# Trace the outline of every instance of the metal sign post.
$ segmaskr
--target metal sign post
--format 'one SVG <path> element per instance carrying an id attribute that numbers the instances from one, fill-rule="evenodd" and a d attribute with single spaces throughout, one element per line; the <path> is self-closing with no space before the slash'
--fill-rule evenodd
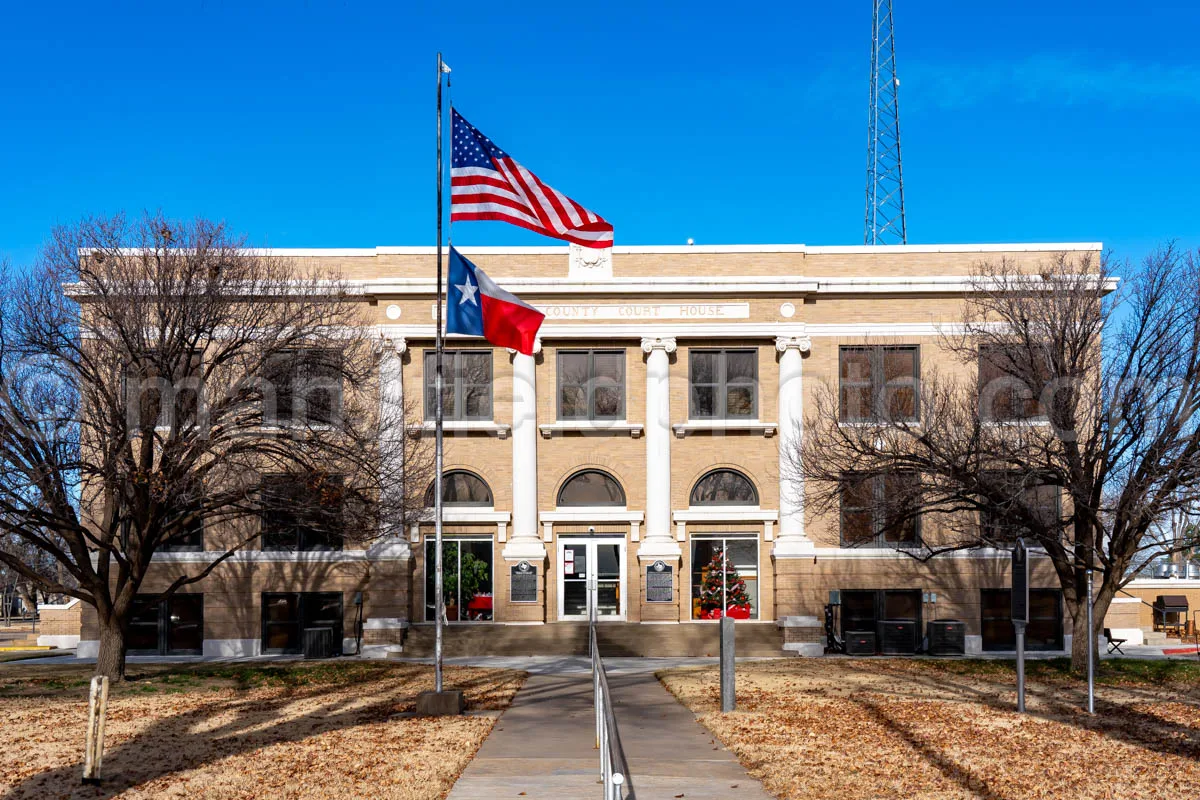
<path id="1" fill-rule="evenodd" d="M 1093 605 L 1094 600 L 1093 587 L 1093 571 L 1089 563 L 1087 571 L 1087 645 L 1088 649 L 1087 660 L 1087 709 L 1089 714 L 1095 714 L 1094 675 L 1095 671 L 1094 656 L 1096 649 L 1094 638 Z"/>
<path id="2" fill-rule="evenodd" d="M 1011 597 L 1011 619 L 1014 626 L 1016 637 L 1017 677 L 1017 712 L 1025 713 L 1025 656 L 1024 652 L 1025 632 L 1029 619 L 1029 567 L 1028 552 L 1023 539 L 1018 538 L 1012 554 Z"/>

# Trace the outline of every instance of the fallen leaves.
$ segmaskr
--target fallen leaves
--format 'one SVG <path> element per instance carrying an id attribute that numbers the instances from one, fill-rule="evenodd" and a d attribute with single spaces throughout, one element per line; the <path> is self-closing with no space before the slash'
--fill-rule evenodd
<path id="1" fill-rule="evenodd" d="M 1016 714 L 1010 676 L 1001 668 L 968 669 L 966 661 L 946 670 L 931 662 L 839 659 L 752 662 L 738 666 L 738 712 L 719 713 L 719 675 L 716 668 L 665 671 L 659 677 L 771 792 L 784 799 L 855 800 L 879 797 L 1038 799 L 1200 797 L 1200 692 L 1194 684 L 1187 692 L 1129 680 L 1102 689 L 1096 717 L 1083 713 L 1077 688 L 1062 680 L 1030 685 L 1029 715 Z"/>
<path id="2" fill-rule="evenodd" d="M 7 799 L 116 797 L 125 800 L 204 798 L 211 800 L 317 800 L 358 797 L 405 800 L 443 797 L 494 725 L 494 715 L 420 719 L 411 715 L 417 693 L 432 686 L 432 669 L 423 665 L 345 664 L 341 670 L 325 664 L 311 674 L 299 665 L 264 676 L 213 677 L 190 682 L 186 688 L 168 694 L 145 690 L 156 682 L 117 686 L 110 701 L 101 790 L 79 784 L 87 706 L 73 685 L 21 687 L 0 701 L 0 722 L 9 745 L 0 752 L 0 791 Z M 447 667 L 446 684 L 465 689 L 469 710 L 494 710 L 506 707 L 524 679 L 520 672 Z"/>

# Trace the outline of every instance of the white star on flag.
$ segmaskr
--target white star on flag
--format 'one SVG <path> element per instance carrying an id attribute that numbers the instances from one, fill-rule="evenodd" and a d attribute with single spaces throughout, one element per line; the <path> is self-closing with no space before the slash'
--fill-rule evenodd
<path id="1" fill-rule="evenodd" d="M 477 287 L 471 281 L 469 275 L 463 284 L 455 285 L 455 288 L 459 289 L 461 295 L 459 305 L 469 302 L 474 305 L 478 304 L 475 298 Z"/>

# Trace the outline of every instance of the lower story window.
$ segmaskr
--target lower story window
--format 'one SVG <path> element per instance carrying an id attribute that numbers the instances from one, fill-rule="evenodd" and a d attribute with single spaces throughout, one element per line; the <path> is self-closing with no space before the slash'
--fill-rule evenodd
<path id="1" fill-rule="evenodd" d="M 203 594 L 195 593 L 182 594 L 177 593 L 166 599 L 150 602 L 150 595 L 139 595 L 135 599 L 127 635 L 127 647 L 129 652 L 137 654 L 181 655 L 201 654 L 203 649 Z"/>
<path id="2" fill-rule="evenodd" d="M 1049 589 L 1030 589 L 1029 615 L 1030 620 L 1026 628 L 1025 645 L 1028 650 L 1052 651 L 1061 650 L 1063 646 L 1063 629 L 1061 591 Z M 1007 589 L 983 589 L 981 593 L 981 619 L 982 649 L 986 651 L 1011 651 L 1016 649 L 1015 629 L 1011 620 L 1011 591 Z"/>
<path id="3" fill-rule="evenodd" d="M 343 601 L 341 592 L 310 592 L 306 593 L 262 593 L 262 653 L 267 654 L 298 654 L 303 652 L 303 631 L 307 628 L 332 628 L 334 653 L 341 655 L 343 623 Z"/>
<path id="4" fill-rule="evenodd" d="M 443 594 L 447 620 L 452 621 L 491 621 L 493 617 L 493 548 L 491 538 L 456 538 L 443 539 Z M 426 621 L 435 621 L 435 569 L 436 543 L 427 539 L 425 550 L 426 562 L 425 577 Z"/>
<path id="5" fill-rule="evenodd" d="M 722 616 L 744 619 L 757 619 L 759 615 L 758 576 L 758 540 L 756 536 L 712 535 L 699 534 L 693 537 L 691 553 L 692 565 L 692 619 L 716 619 Z"/>

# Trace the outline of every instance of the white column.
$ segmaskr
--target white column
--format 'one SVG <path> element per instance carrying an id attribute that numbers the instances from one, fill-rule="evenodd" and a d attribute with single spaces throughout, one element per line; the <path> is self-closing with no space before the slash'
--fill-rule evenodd
<path id="1" fill-rule="evenodd" d="M 639 550 L 639 560 L 674 558 L 681 557 L 681 549 L 672 536 L 671 523 L 671 452 L 669 354 L 676 350 L 676 340 L 672 338 L 642 338 L 642 351 L 647 354 L 646 423 L 646 513 L 644 538 Z"/>
<path id="2" fill-rule="evenodd" d="M 379 418 L 381 493 L 386 516 L 382 526 L 381 539 L 368 549 L 370 556 L 405 557 L 411 555 L 402 520 L 392 518 L 403 508 L 405 490 L 403 469 L 406 426 L 404 399 L 402 358 L 406 348 L 406 340 L 402 337 L 381 337 L 376 344 L 379 357 Z"/>
<path id="3" fill-rule="evenodd" d="M 797 474 L 792 460 L 800 441 L 803 417 L 803 354 L 811 350 L 811 339 L 807 336 L 776 337 L 776 349 L 780 353 L 778 406 L 779 424 L 779 501 L 780 517 L 779 534 L 773 549 L 773 555 L 778 558 L 812 556 L 815 551 L 814 543 L 806 536 L 804 527 L 803 478 Z"/>
<path id="4" fill-rule="evenodd" d="M 512 534 L 503 551 L 504 559 L 539 560 L 546 558 L 546 550 L 538 535 L 537 504 L 537 406 L 535 357 L 513 352 L 512 484 Z M 541 352 L 541 340 L 537 339 L 534 346 L 534 353 Z"/>

